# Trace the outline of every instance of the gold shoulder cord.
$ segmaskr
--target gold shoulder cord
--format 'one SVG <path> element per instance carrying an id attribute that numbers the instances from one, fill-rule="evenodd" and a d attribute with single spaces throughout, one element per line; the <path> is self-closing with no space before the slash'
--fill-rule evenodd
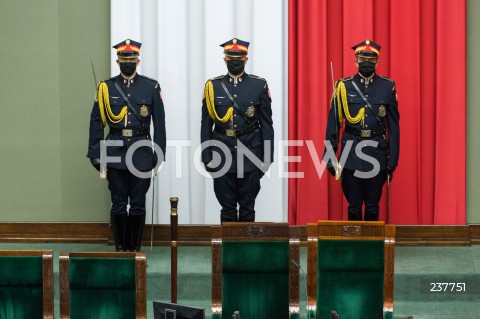
<path id="1" fill-rule="evenodd" d="M 105 82 L 100 82 L 98 90 L 98 100 L 100 113 L 103 125 L 106 126 L 106 119 L 105 112 L 110 122 L 117 124 L 127 116 L 128 110 L 127 106 L 123 107 L 118 115 L 116 115 L 112 112 L 109 99 L 108 87 Z"/>
<path id="2" fill-rule="evenodd" d="M 342 106 L 343 108 L 343 113 L 346 117 L 347 121 L 353 124 L 359 123 L 361 120 L 363 125 L 365 112 L 365 108 L 360 109 L 357 115 L 354 117 L 351 116 L 349 110 L 345 85 L 343 81 L 340 81 L 337 88 L 336 93 L 337 102 L 338 110 L 340 125 L 342 124 Z"/>
<path id="3" fill-rule="evenodd" d="M 213 85 L 212 81 L 208 81 L 205 87 L 204 94 L 206 102 L 207 110 L 210 116 L 213 120 L 217 120 L 222 123 L 226 123 L 231 117 L 232 119 L 233 111 L 233 107 L 229 107 L 224 117 L 220 118 L 217 113 L 215 109 L 214 100 L 214 92 Z"/>
<path id="4" fill-rule="evenodd" d="M 335 91 L 332 94 L 332 96 L 330 102 L 331 107 L 335 107 L 337 108 L 336 112 L 337 114 L 340 127 L 341 127 L 343 123 L 342 108 L 340 104 L 339 93 L 338 81 L 336 81 L 334 87 L 335 87 Z M 334 105 L 334 99 L 337 99 L 336 103 Z"/>

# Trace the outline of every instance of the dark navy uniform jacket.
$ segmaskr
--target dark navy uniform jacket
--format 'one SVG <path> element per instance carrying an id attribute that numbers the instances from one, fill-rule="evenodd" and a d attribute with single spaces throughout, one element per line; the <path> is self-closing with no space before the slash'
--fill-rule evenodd
<path id="1" fill-rule="evenodd" d="M 129 99 L 131 104 L 137 112 L 139 119 L 129 107 L 126 122 L 124 118 L 118 123 L 112 123 L 106 116 L 107 126 L 117 129 L 131 129 L 134 131 L 149 129 L 152 121 L 153 125 L 153 140 L 165 154 L 166 146 L 165 114 L 160 85 L 154 80 L 137 73 L 130 84 L 125 83 L 124 78 L 120 75 L 111 78 L 105 81 L 108 87 L 109 98 L 112 111 L 114 115 L 119 114 L 122 108 L 127 105 L 113 82 L 117 82 L 124 93 Z M 121 157 L 121 163 L 107 163 L 108 167 L 119 169 L 127 169 L 125 158 L 128 149 L 133 143 L 143 140 L 151 141 L 151 134 L 146 133 L 135 137 L 125 137 L 120 134 L 109 132 L 105 140 L 119 140 L 123 141 L 123 146 L 119 146 L 107 147 L 107 155 Z M 87 157 L 94 159 L 100 159 L 100 141 L 103 137 L 103 133 L 100 113 L 98 103 L 98 99 L 96 99 L 91 113 L 90 128 L 89 145 Z M 148 171 L 155 167 L 157 160 L 157 154 L 153 154 L 152 147 L 139 147 L 133 155 L 133 163 L 136 169 L 142 171 Z"/>
<path id="2" fill-rule="evenodd" d="M 229 107 L 234 106 L 221 84 L 222 81 L 226 86 L 232 96 L 236 100 L 239 110 L 234 107 L 233 118 L 233 124 L 230 120 L 224 123 L 212 119 L 208 113 L 205 96 L 202 101 L 201 143 L 212 140 L 215 143 L 220 142 L 224 143 L 229 149 L 232 155 L 232 164 L 227 172 L 237 172 L 237 140 L 246 146 L 260 161 L 264 162 L 264 141 L 271 140 L 270 156 L 269 160 L 273 163 L 274 133 L 272 117 L 271 100 L 268 85 L 265 79 L 244 73 L 241 77 L 237 79 L 237 83 L 228 74 L 211 79 L 214 91 L 214 103 L 217 114 L 220 118 L 224 117 Z M 251 127 L 257 122 L 259 126 L 250 133 L 237 137 L 228 137 L 225 132 L 227 129 L 240 130 Z M 202 162 L 208 164 L 212 159 L 212 152 L 216 147 L 206 148 L 202 153 Z M 253 171 L 256 167 L 249 159 L 244 156 L 244 163 L 243 172 Z M 219 168 L 223 167 L 224 159 L 223 152 L 219 151 L 222 157 L 222 163 Z M 267 170 L 268 166 L 261 169 Z"/>
<path id="3" fill-rule="evenodd" d="M 358 144 L 367 139 L 378 142 L 378 146 L 376 148 L 368 146 L 363 148 L 362 153 L 375 158 L 380 164 L 380 169 L 385 170 L 387 166 L 395 169 L 398 163 L 399 153 L 399 139 L 400 135 L 399 122 L 399 115 L 395 85 L 393 80 L 375 74 L 366 87 L 366 85 L 359 74 L 352 77 L 339 80 L 336 85 L 337 89 L 340 82 L 345 84 L 349 113 L 354 118 L 358 113 L 366 104 L 351 82 L 354 81 L 360 90 L 367 99 L 373 108 L 373 112 L 365 108 L 365 116 L 363 125 L 360 123 L 352 124 L 346 118 L 342 107 L 342 114 L 345 124 L 345 130 L 341 139 L 343 153 L 345 145 L 348 140 L 352 140 L 353 144 L 344 167 L 350 170 L 357 170 L 362 172 L 366 172 L 373 169 L 373 165 L 366 161 L 358 157 L 355 153 L 355 148 Z M 327 127 L 326 139 L 332 144 L 335 151 L 337 151 L 340 126 L 337 121 L 336 126 L 334 103 L 339 103 L 332 98 Z M 386 128 L 386 133 L 371 137 L 362 137 L 355 134 L 350 134 L 346 131 L 350 127 L 357 130 L 366 130 L 377 131 Z M 374 112 L 377 116 L 380 122 L 375 118 Z"/>

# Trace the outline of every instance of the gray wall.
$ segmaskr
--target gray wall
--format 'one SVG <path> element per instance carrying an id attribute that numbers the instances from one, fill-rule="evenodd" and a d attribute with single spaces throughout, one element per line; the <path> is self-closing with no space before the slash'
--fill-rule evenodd
<path id="1" fill-rule="evenodd" d="M 86 158 L 89 116 L 94 96 L 94 83 L 90 63 L 91 58 L 96 66 L 97 81 L 109 76 L 111 42 L 110 37 L 110 13 L 109 0 L 1 0 L 0 5 L 0 75 L 0 95 L 1 103 L 0 128 L 0 221 L 108 221 L 109 196 L 106 182 L 101 182 Z M 480 11 L 480 1 L 468 0 L 467 63 L 468 67 L 467 96 L 468 100 L 467 147 L 467 223 L 480 223 L 480 172 L 478 168 L 480 161 L 480 53 L 480 21 L 473 14 Z"/>
<path id="2" fill-rule="evenodd" d="M 108 221 L 109 198 L 106 183 L 101 182 L 86 157 L 89 117 L 95 91 L 90 59 L 94 60 L 98 81 L 110 74 L 110 11 L 109 0 L 24 0 L 8 1 L 2 0 L 0 4 L 0 39 L 1 43 L 0 60 L 2 78 L 0 86 L 1 109 L 0 122 L 0 177 L 0 221 Z"/>
<path id="3" fill-rule="evenodd" d="M 467 21 L 467 119 L 467 206 L 467 223 L 480 223 L 480 171 L 479 167 L 480 161 L 480 63 L 480 20 L 475 12 L 480 12 L 480 1 L 476 0 L 468 0 Z"/>

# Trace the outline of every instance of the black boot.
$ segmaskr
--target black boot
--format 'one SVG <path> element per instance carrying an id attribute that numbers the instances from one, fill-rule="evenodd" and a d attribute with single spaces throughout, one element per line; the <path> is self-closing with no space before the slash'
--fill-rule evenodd
<path id="1" fill-rule="evenodd" d="M 239 221 L 242 222 L 255 222 L 255 212 L 247 212 L 249 213 L 240 212 L 239 215 Z"/>
<path id="2" fill-rule="evenodd" d="M 127 215 L 126 213 L 122 214 L 117 214 L 111 213 L 111 228 L 115 244 L 115 250 L 118 251 L 127 251 L 126 242 L 126 233 Z"/>
<path id="3" fill-rule="evenodd" d="M 365 212 L 364 220 L 367 221 L 377 221 L 379 220 L 379 216 L 378 212 Z"/>
<path id="4" fill-rule="evenodd" d="M 362 219 L 362 213 L 360 212 L 348 212 L 348 220 L 351 221 L 361 221 Z"/>
<path id="5" fill-rule="evenodd" d="M 221 214 L 221 224 L 223 225 L 224 222 L 237 222 L 238 220 L 238 218 L 236 216 L 230 215 Z"/>
<path id="6" fill-rule="evenodd" d="M 128 224 L 130 245 L 128 247 L 130 251 L 140 252 L 141 248 L 141 244 L 143 236 L 143 232 L 145 223 L 145 214 L 129 214 L 129 220 Z"/>

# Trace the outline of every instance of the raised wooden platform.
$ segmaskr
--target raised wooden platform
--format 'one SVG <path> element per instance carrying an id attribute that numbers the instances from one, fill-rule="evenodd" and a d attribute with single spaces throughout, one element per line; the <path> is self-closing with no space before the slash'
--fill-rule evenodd
<path id="1" fill-rule="evenodd" d="M 60 243 L 64 242 L 89 243 L 104 243 L 111 242 L 111 236 L 108 223 L 64 223 L 2 222 L 0 226 L 0 242 L 49 242 Z M 397 226 L 396 235 L 396 246 L 468 246 L 474 244 L 480 244 L 480 224 L 473 225 L 431 226 Z M 178 245 L 203 245 L 208 246 L 211 242 L 211 234 L 210 225 L 179 225 L 178 234 Z M 168 245 L 170 238 L 170 225 L 153 225 L 153 245 Z M 151 225 L 146 225 L 143 238 L 145 244 L 150 242 Z M 306 226 L 300 226 L 300 237 L 302 244 L 306 243 Z"/>

